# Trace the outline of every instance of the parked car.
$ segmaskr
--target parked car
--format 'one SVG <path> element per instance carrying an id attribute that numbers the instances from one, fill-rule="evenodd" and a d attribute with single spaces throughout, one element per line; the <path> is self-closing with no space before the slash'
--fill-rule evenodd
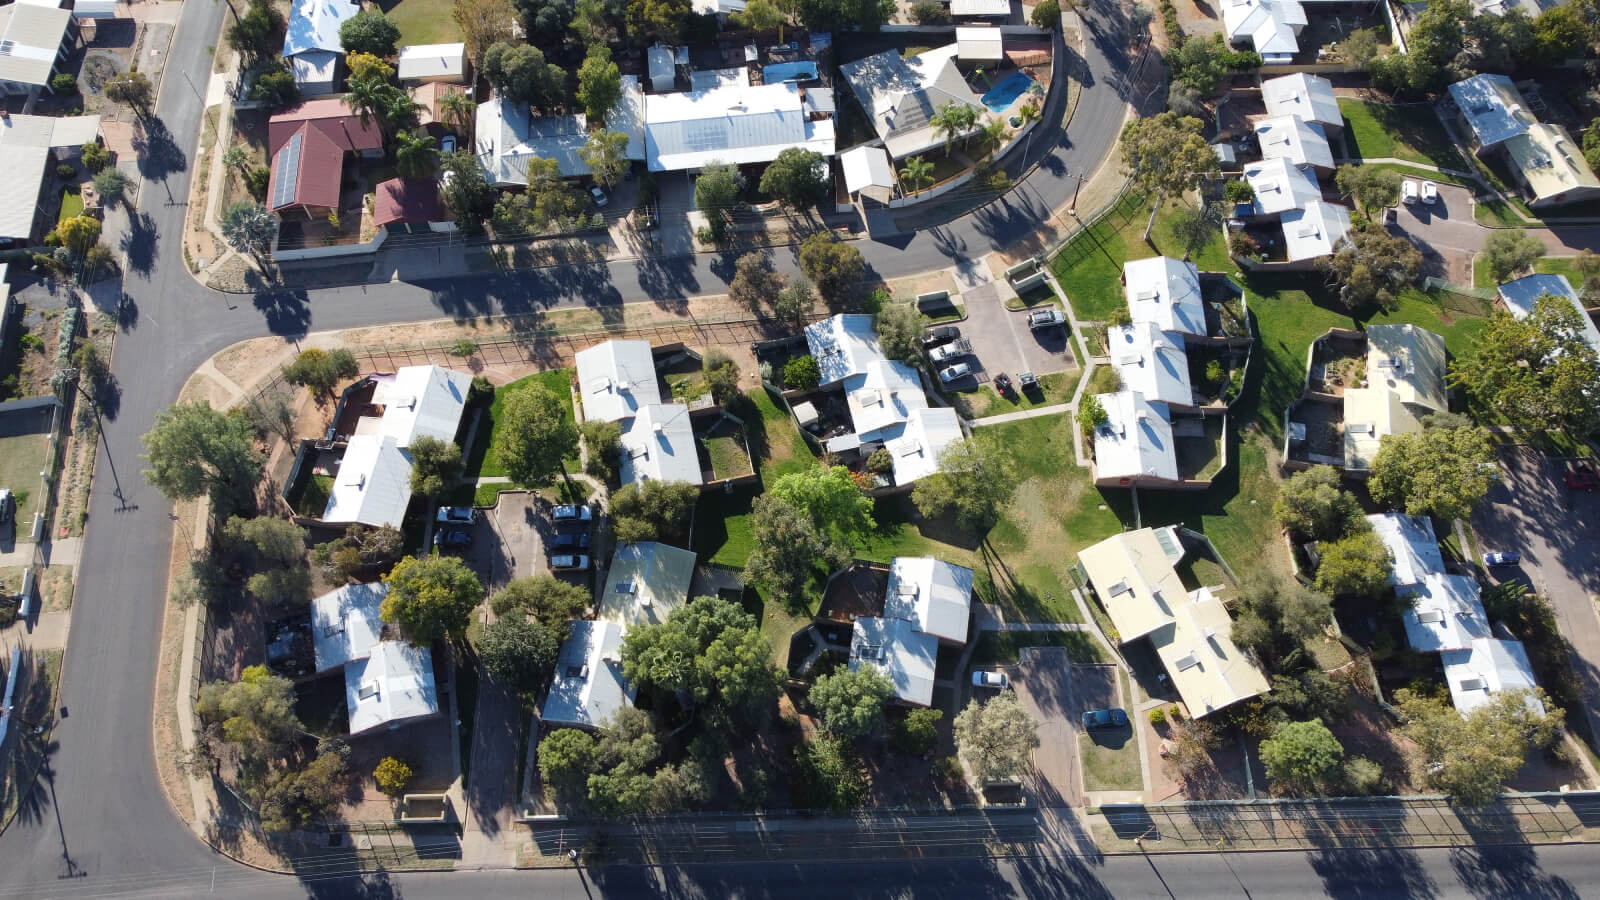
<path id="1" fill-rule="evenodd" d="M 1086 711 L 1082 718 L 1084 730 L 1090 730 L 1127 727 L 1128 723 L 1127 715 L 1122 708 L 1111 708 Z"/>
<path id="2" fill-rule="evenodd" d="M 1520 553 L 1513 551 L 1487 552 L 1483 558 L 1486 565 L 1492 567 L 1520 565 L 1521 560 Z"/>
<path id="3" fill-rule="evenodd" d="M 552 511 L 551 516 L 553 521 L 559 524 L 568 523 L 582 523 L 586 524 L 592 521 L 592 508 L 586 504 L 580 505 L 557 505 Z"/>
<path id="4" fill-rule="evenodd" d="M 1418 182 L 1410 179 L 1405 179 L 1402 184 L 1402 199 L 1404 203 L 1413 204 L 1419 201 L 1420 190 Z"/>
<path id="5" fill-rule="evenodd" d="M 457 529 L 442 529 L 434 533 L 433 543 L 436 548 L 463 548 L 469 546 L 472 542 L 471 532 L 466 529 L 455 528 Z"/>
<path id="6" fill-rule="evenodd" d="M 1438 187 L 1436 183 L 1429 181 L 1425 181 L 1421 182 L 1420 195 L 1423 203 L 1431 205 L 1438 203 Z"/>
<path id="7" fill-rule="evenodd" d="M 1037 378 L 1031 371 L 1020 373 L 1018 377 L 1018 387 L 1023 393 L 1035 392 L 1040 390 Z"/>
<path id="8" fill-rule="evenodd" d="M 929 360 L 935 364 L 947 362 L 971 354 L 971 343 L 962 339 L 934 347 L 928 354 Z"/>
<path id="9" fill-rule="evenodd" d="M 946 385 L 967 377 L 971 375 L 971 366 L 966 363 L 960 363 L 947 367 L 939 372 L 939 378 Z"/>
<path id="10" fill-rule="evenodd" d="M 939 326 L 927 330 L 922 337 L 922 344 L 925 349 L 930 349 L 936 346 L 955 340 L 960 337 L 959 327 L 951 326 Z"/>
<path id="11" fill-rule="evenodd" d="M 11 522 L 14 512 L 14 499 L 12 493 L 9 489 L 0 489 L 0 525 Z"/>
<path id="12" fill-rule="evenodd" d="M 1066 323 L 1066 318 L 1063 312 L 1058 309 L 1050 308 L 1029 313 L 1028 320 L 1029 329 L 1035 331 L 1062 326 Z"/>
<path id="13" fill-rule="evenodd" d="M 587 555 L 579 554 L 562 554 L 550 557 L 550 569 L 560 571 L 579 571 L 588 570 L 590 559 Z"/>
<path id="14" fill-rule="evenodd" d="M 440 139 L 439 150 L 441 154 L 446 154 L 455 152 L 457 148 L 457 140 L 455 136 L 447 134 Z"/>
<path id="15" fill-rule="evenodd" d="M 441 524 L 448 524 L 471 525 L 475 523 L 476 515 L 475 509 L 471 507 L 459 507 L 445 506 L 438 509 L 436 521 Z"/>
<path id="16" fill-rule="evenodd" d="M 547 551 L 556 552 L 585 551 L 589 549 L 591 539 L 588 533 L 564 532 L 556 535 L 547 545 Z"/>
<path id="17" fill-rule="evenodd" d="M 972 673 L 972 684 L 976 687 L 984 687 L 1002 689 L 1009 687 L 1009 678 L 1005 673 L 1001 672 L 981 670 L 977 670 Z"/>
<path id="18" fill-rule="evenodd" d="M 1010 395 L 1013 391 L 1013 383 L 1009 376 L 1001 372 L 994 378 L 993 383 L 996 391 L 1002 395 Z"/>
<path id="19" fill-rule="evenodd" d="M 597 186 L 590 187 L 590 194 L 593 199 L 596 206 L 604 208 L 608 202 L 607 196 L 603 190 Z"/>
<path id="20" fill-rule="evenodd" d="M 1593 467 L 1586 464 L 1576 464 L 1565 473 L 1564 480 L 1567 487 L 1572 490 L 1583 490 L 1591 492 L 1600 487 L 1600 476 Z"/>

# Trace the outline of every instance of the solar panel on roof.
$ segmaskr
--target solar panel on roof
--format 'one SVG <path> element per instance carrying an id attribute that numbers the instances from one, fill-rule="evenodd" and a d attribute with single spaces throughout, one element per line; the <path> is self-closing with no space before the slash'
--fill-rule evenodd
<path id="1" fill-rule="evenodd" d="M 278 158 L 278 169 L 272 201 L 272 208 L 277 209 L 286 206 L 292 202 L 297 192 L 298 173 L 301 154 L 303 133 L 295 133 L 280 152 Z"/>

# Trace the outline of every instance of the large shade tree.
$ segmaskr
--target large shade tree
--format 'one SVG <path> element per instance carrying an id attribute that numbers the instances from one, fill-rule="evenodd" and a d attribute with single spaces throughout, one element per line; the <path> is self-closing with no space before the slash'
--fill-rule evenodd
<path id="1" fill-rule="evenodd" d="M 1524 432 L 1535 433 L 1555 427 L 1577 437 L 1600 432 L 1600 356 L 1585 338 L 1581 314 L 1567 299 L 1548 295 L 1538 298 L 1529 316 L 1519 318 L 1503 312 L 1495 314 L 1473 348 L 1456 361 L 1451 372 L 1453 382 L 1466 390 L 1475 401 Z"/>

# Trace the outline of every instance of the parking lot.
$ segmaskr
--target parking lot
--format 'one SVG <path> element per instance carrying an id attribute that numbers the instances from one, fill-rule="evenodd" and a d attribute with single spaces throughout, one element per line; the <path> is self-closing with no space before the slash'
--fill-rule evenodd
<path id="1" fill-rule="evenodd" d="M 1438 202 L 1431 204 L 1416 202 L 1398 204 L 1395 223 L 1390 229 L 1406 236 L 1424 255 L 1424 273 L 1465 285 L 1472 284 L 1472 256 L 1482 245 L 1488 232 L 1474 220 L 1471 189 L 1436 181 L 1438 188 Z M 1420 182 L 1424 179 L 1409 177 L 1405 180 Z"/>
<path id="2" fill-rule="evenodd" d="M 972 355 L 956 360 L 972 366 L 973 376 L 979 383 L 989 383 L 997 374 L 1004 373 L 1013 376 L 1028 370 L 1040 375 L 1072 369 L 1076 361 L 1067 353 L 1068 333 L 1064 327 L 1031 332 L 1027 323 L 1027 311 L 1006 310 L 1003 299 L 1010 294 L 999 282 L 991 282 L 964 291 L 960 297 L 967 310 L 967 319 L 957 324 L 963 336 L 972 343 Z M 958 388 L 970 386 L 971 381 L 957 381 L 952 386 Z"/>
<path id="3" fill-rule="evenodd" d="M 1083 711 L 1118 706 L 1115 668 L 1110 666 L 1074 665 L 1062 648 L 1031 648 L 1015 666 L 1007 667 L 1019 699 L 1039 725 L 1040 746 L 1034 753 L 1037 782 L 1033 787 L 1040 806 L 1080 805 L 1084 803 L 1078 744 Z"/>

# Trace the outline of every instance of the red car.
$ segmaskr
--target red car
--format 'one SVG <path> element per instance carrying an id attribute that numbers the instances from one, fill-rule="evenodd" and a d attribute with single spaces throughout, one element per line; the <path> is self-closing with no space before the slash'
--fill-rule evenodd
<path id="1" fill-rule="evenodd" d="M 1565 475 L 1565 482 L 1567 487 L 1572 490 L 1582 490 L 1591 492 L 1600 487 L 1600 474 L 1596 473 L 1595 469 L 1585 464 L 1581 464 L 1569 468 Z"/>

